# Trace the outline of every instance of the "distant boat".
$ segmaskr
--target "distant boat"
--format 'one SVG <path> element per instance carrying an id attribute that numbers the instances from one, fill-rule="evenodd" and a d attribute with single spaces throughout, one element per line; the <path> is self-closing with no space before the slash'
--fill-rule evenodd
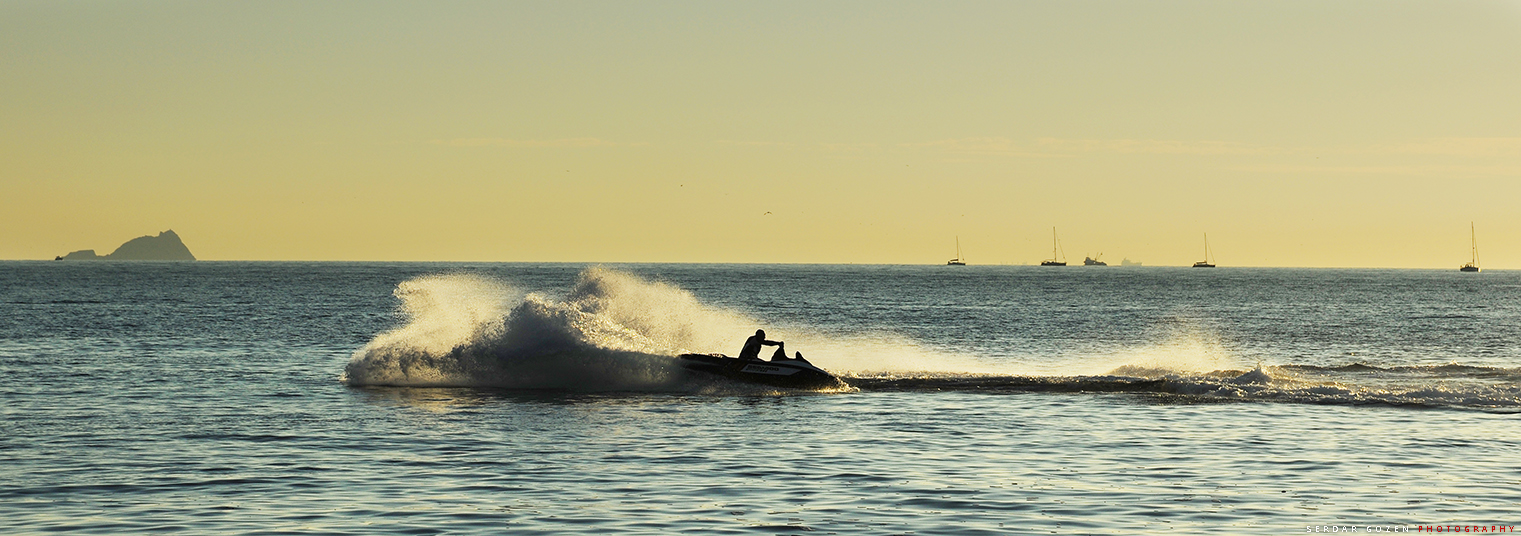
<path id="1" fill-rule="evenodd" d="M 1207 233 L 1205 233 L 1204 237 L 1205 259 L 1201 261 L 1195 262 L 1192 266 L 1195 268 L 1213 268 L 1217 266 L 1209 262 L 1211 257 L 1211 253 L 1207 239 Z"/>
<path id="2" fill-rule="evenodd" d="M 959 245 L 959 235 L 956 239 L 956 244 L 957 256 L 947 262 L 947 265 L 954 266 L 965 266 L 966 262 L 962 259 L 961 255 L 961 251 Z"/>
<path id="3" fill-rule="evenodd" d="M 1058 257 L 1059 245 L 1055 229 L 1053 226 L 1053 255 L 1052 259 L 1046 260 L 1041 263 L 1041 266 L 1065 266 L 1068 264 L 1065 261 L 1064 254 Z M 1057 258 L 1063 259 L 1058 262 Z"/>
<path id="4" fill-rule="evenodd" d="M 1480 272 L 1480 267 L 1477 253 L 1476 236 L 1473 224 L 1471 221 L 1471 241 L 1472 253 L 1471 262 L 1460 267 L 1460 271 L 1465 272 Z"/>
<path id="5" fill-rule="evenodd" d="M 1132 261 L 1125 257 L 1122 261 L 1121 266 L 1143 266 L 1143 263 L 1138 261 Z"/>
<path id="6" fill-rule="evenodd" d="M 1107 266 L 1107 263 L 1100 260 L 1102 254 L 1101 252 L 1098 256 L 1091 258 L 1085 256 L 1084 262 L 1084 266 Z"/>

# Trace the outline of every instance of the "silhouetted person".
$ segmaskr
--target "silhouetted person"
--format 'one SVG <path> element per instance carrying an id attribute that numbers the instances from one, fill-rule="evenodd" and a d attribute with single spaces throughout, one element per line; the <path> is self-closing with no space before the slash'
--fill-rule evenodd
<path id="1" fill-rule="evenodd" d="M 755 334 L 747 339 L 738 357 L 741 359 L 750 359 L 759 360 L 759 353 L 762 347 L 766 345 L 773 346 L 781 346 L 782 342 L 766 340 L 764 330 L 758 329 Z"/>

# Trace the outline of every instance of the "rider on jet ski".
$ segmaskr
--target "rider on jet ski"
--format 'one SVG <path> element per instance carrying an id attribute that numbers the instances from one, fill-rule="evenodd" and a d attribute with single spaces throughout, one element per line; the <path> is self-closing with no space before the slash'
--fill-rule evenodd
<path id="1" fill-rule="evenodd" d="M 759 360 L 759 352 L 763 346 L 778 346 L 778 353 L 784 357 L 785 355 L 783 348 L 784 343 L 780 341 L 773 341 L 765 339 L 765 332 L 761 329 L 757 329 L 755 334 L 747 339 L 737 358 L 746 359 Z"/>
<path id="2" fill-rule="evenodd" d="M 794 360 L 808 363 L 798 351 L 795 358 L 791 358 L 787 357 L 783 341 L 771 341 L 765 339 L 765 334 L 763 330 L 758 329 L 755 335 L 748 338 L 743 347 L 739 355 L 739 359 L 748 359 L 759 360 L 759 353 L 762 347 L 769 345 L 778 347 L 771 357 L 771 361 L 783 361 Z"/>

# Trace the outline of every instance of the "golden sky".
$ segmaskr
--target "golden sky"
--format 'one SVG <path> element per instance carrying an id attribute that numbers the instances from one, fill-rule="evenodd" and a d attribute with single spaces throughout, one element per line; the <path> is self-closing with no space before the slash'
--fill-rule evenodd
<path id="1" fill-rule="evenodd" d="M 0 259 L 47 259 L 81 248 L 106 253 L 128 239 L 173 228 L 202 260 L 377 260 L 828 263 L 941 263 L 954 256 L 957 237 L 971 264 L 1033 264 L 1050 256 L 1050 229 L 1057 228 L 1069 261 L 1102 252 L 1105 260 L 1181 266 L 1200 259 L 1205 232 L 1221 266 L 1456 267 L 1469 259 L 1469 222 L 1475 223 L 1485 268 L 1521 267 L 1521 1 L 1359 1 L 619 2 L 0 2 Z"/>

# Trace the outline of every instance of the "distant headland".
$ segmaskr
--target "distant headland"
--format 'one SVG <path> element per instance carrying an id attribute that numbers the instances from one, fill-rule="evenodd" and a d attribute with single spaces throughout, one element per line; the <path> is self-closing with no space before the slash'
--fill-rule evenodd
<path id="1" fill-rule="evenodd" d="M 142 236 L 128 241 L 106 256 L 98 256 L 94 250 L 79 250 L 54 259 L 60 261 L 89 260 L 134 260 L 157 261 L 192 261 L 196 259 L 174 231 L 168 229 L 156 236 Z"/>

